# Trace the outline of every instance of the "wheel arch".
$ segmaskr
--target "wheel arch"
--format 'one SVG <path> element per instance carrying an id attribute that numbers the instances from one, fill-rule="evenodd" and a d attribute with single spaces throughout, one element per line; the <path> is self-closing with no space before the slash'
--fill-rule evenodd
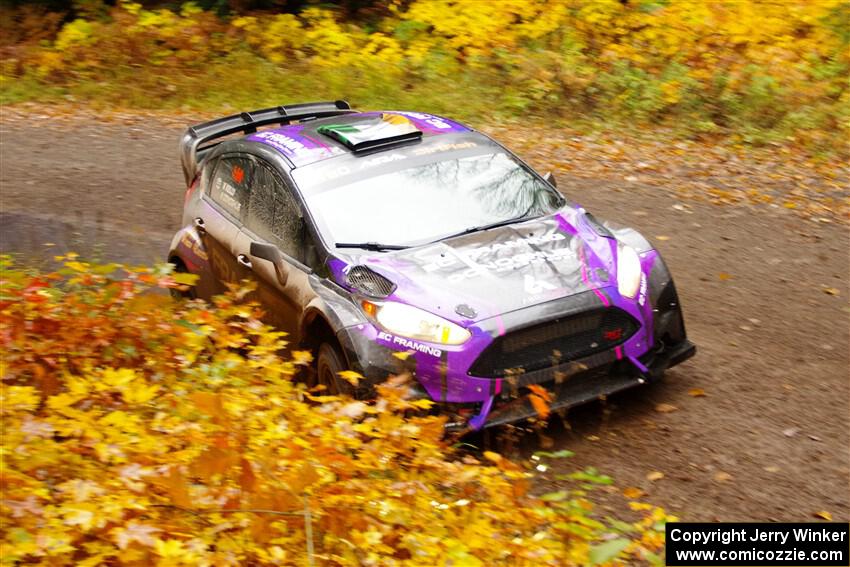
<path id="1" fill-rule="evenodd" d="M 302 320 L 300 332 L 300 336 L 299 347 L 310 351 L 313 355 L 315 361 L 318 357 L 318 352 L 321 344 L 326 342 L 332 345 L 343 357 L 346 363 L 350 368 L 350 362 L 348 359 L 348 354 L 343 347 L 337 336 L 329 317 L 322 311 L 316 307 L 312 307 L 307 310 Z"/>

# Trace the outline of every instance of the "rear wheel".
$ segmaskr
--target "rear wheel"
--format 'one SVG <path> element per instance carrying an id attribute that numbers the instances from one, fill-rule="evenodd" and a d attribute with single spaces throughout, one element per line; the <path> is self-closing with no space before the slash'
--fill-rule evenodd
<path id="1" fill-rule="evenodd" d="M 192 299 L 197 298 L 197 294 L 195 286 L 188 286 L 188 289 L 184 291 L 179 290 L 173 287 L 169 289 L 171 296 L 177 299 L 183 298 Z M 182 261 L 178 258 L 174 258 L 169 261 L 175 265 L 174 273 L 191 273 Z"/>
<path id="2" fill-rule="evenodd" d="M 324 341 L 319 348 L 318 353 L 316 369 L 317 377 L 316 375 L 317 383 L 325 386 L 328 394 L 335 395 L 342 394 L 353 395 L 354 389 L 352 385 L 343 378 L 339 376 L 340 372 L 347 370 L 347 366 L 341 353 L 336 346 Z"/>

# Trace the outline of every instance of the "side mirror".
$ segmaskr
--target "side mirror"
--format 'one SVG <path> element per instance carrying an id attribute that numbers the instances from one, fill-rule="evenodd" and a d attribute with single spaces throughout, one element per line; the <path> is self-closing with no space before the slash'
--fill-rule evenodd
<path id="1" fill-rule="evenodd" d="M 551 185 L 557 188 L 557 181 L 552 172 L 551 171 L 546 173 L 543 177 L 543 179 Z"/>
<path id="2" fill-rule="evenodd" d="M 252 242 L 250 246 L 250 252 L 251 256 L 271 262 L 273 264 L 278 281 L 282 285 L 286 285 L 288 278 L 288 270 L 286 266 L 281 253 L 275 245 L 258 242 Z"/>

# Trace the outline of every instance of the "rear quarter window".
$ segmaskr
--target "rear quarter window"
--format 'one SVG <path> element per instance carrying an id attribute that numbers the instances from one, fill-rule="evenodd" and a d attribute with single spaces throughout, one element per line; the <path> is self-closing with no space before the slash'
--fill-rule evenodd
<path id="1" fill-rule="evenodd" d="M 253 170 L 252 162 L 246 158 L 224 157 L 218 163 L 210 185 L 210 198 L 224 210 L 237 219 L 241 219 L 249 199 L 249 193 L 248 189 Z"/>

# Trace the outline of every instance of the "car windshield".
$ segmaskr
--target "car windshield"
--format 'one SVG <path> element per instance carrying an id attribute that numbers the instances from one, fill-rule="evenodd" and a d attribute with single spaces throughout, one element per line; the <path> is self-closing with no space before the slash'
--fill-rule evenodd
<path id="1" fill-rule="evenodd" d="M 378 243 L 389 246 L 417 245 L 441 239 L 471 229 L 514 219 L 537 216 L 555 211 L 564 202 L 561 196 L 506 153 L 499 152 L 435 161 L 334 185 L 306 194 L 307 205 L 329 243 Z"/>

